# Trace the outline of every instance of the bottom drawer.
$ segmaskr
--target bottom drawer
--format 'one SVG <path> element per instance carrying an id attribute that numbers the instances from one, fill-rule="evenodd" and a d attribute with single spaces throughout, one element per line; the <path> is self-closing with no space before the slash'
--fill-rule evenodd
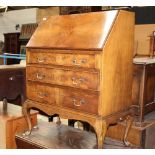
<path id="1" fill-rule="evenodd" d="M 56 103 L 56 88 L 44 85 L 34 83 L 30 82 L 27 82 L 27 97 L 32 100 L 44 103 L 52 104 Z"/>
<path id="2" fill-rule="evenodd" d="M 98 114 L 98 101 L 99 95 L 97 94 L 81 92 L 79 92 L 71 90 L 62 90 L 61 92 L 60 99 L 61 97 L 61 102 L 62 106 L 71 108 L 73 109 L 82 111 L 87 112 L 93 114 Z"/>
<path id="3" fill-rule="evenodd" d="M 99 93 L 95 92 L 91 93 L 91 92 L 82 92 L 74 90 L 68 89 L 59 88 L 45 85 L 43 84 L 39 84 L 31 82 L 27 82 L 27 97 L 31 100 L 43 103 L 44 104 L 56 104 L 63 107 L 67 107 L 76 110 L 80 110 L 81 112 L 85 112 L 93 114 L 98 114 L 98 109 Z"/>

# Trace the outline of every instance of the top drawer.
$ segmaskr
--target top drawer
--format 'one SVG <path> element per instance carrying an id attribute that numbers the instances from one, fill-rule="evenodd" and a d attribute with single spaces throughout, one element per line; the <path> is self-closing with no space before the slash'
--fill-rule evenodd
<path id="1" fill-rule="evenodd" d="M 27 63 L 36 64 L 54 65 L 68 66 L 75 67 L 91 68 L 95 68 L 95 55 L 90 55 L 74 54 L 65 54 L 45 52 L 33 52 L 27 51 Z"/>

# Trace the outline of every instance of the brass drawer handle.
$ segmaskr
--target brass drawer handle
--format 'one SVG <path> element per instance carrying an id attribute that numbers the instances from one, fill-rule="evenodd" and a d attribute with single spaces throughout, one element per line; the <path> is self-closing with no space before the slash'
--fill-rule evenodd
<path id="1" fill-rule="evenodd" d="M 82 98 L 79 102 L 75 99 L 72 100 L 72 101 L 74 105 L 74 106 L 78 106 L 78 107 L 84 104 L 86 104 L 86 101 L 83 99 Z"/>
<path id="2" fill-rule="evenodd" d="M 36 75 L 37 79 L 41 80 L 46 77 L 45 76 L 45 75 L 37 73 Z"/>
<path id="3" fill-rule="evenodd" d="M 38 92 L 38 97 L 40 98 L 44 98 L 48 96 L 48 93 Z"/>
<path id="4" fill-rule="evenodd" d="M 72 80 L 73 85 L 78 85 L 85 82 L 86 80 L 83 78 L 77 78 L 73 77 Z"/>
<path id="5" fill-rule="evenodd" d="M 46 59 L 44 58 L 37 58 L 37 62 L 41 63 L 45 62 Z"/>
<path id="6" fill-rule="evenodd" d="M 86 63 L 88 61 L 85 59 L 81 59 L 79 63 L 78 62 L 76 59 L 73 59 L 72 62 L 74 65 L 79 66 Z"/>

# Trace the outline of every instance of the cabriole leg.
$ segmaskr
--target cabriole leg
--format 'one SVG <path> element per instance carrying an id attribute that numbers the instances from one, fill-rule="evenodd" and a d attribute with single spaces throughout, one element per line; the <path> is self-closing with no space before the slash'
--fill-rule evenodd
<path id="1" fill-rule="evenodd" d="M 27 106 L 27 103 L 24 103 L 22 107 L 22 109 L 23 115 L 24 115 L 28 125 L 28 131 L 25 132 L 24 135 L 28 135 L 31 134 L 32 128 L 31 120 L 30 115 L 30 110 Z"/>
<path id="2" fill-rule="evenodd" d="M 102 149 L 103 148 L 105 136 L 107 131 L 107 127 L 108 127 L 106 122 L 104 121 L 98 121 L 96 124 L 95 128 L 97 139 L 98 149 Z"/>

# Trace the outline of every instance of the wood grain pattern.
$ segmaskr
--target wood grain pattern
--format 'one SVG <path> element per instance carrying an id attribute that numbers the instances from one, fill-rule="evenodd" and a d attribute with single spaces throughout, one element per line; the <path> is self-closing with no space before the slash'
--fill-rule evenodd
<path id="1" fill-rule="evenodd" d="M 115 126 L 113 126 L 109 127 L 109 129 L 106 136 L 109 137 L 119 140 L 123 140 L 123 134 L 125 130 L 125 124 L 123 121 L 123 124 L 121 123 Z M 132 125 L 132 128 L 129 133 L 128 138 L 128 139 L 133 145 L 141 147 L 139 146 L 141 146 L 142 136 L 143 132 L 142 134 L 142 130 L 135 129 Z"/>
<path id="2" fill-rule="evenodd" d="M 135 55 L 144 56 L 149 56 L 150 54 L 150 37 L 149 37 L 155 29 L 155 24 L 144 24 L 140 25 L 135 25 L 135 49 L 134 51 Z"/>
<path id="3" fill-rule="evenodd" d="M 42 102 L 46 104 L 56 104 L 56 97 L 55 99 L 56 93 L 56 88 L 51 87 L 32 83 L 28 82 L 27 83 L 27 97 L 32 100 L 39 101 L 37 102 Z"/>
<path id="4" fill-rule="evenodd" d="M 97 50 L 98 49 L 102 50 L 102 48 L 111 29 L 113 23 L 118 13 L 118 11 L 104 11 L 106 12 L 88 13 L 75 15 L 53 16 L 47 19 L 47 21 L 43 21 L 39 26 L 30 40 L 27 45 L 27 47 L 43 48 L 64 49 L 93 49 Z M 49 32 L 50 29 L 50 34 Z"/>
<path id="5" fill-rule="evenodd" d="M 30 97 L 24 104 L 23 107 L 23 111 L 29 125 L 29 133 L 30 135 L 32 126 L 29 117 L 29 109 L 34 107 L 39 109 L 50 115 L 57 114 L 61 117 L 69 119 L 81 120 L 82 121 L 87 122 L 93 126 L 97 137 L 98 148 L 103 148 L 103 142 L 109 125 L 117 122 L 121 120 L 127 119 L 127 124 L 123 140 L 126 144 L 127 135 L 131 125 L 132 119 L 128 119 L 130 114 L 132 81 L 132 63 L 133 49 L 134 15 L 133 13 L 124 11 L 110 11 L 108 12 L 103 12 L 65 16 L 58 16 L 52 17 L 40 24 L 40 25 L 30 40 L 27 46 L 27 82 L 31 82 L 35 85 L 43 84 L 44 86 L 43 90 L 48 88 L 52 89 L 56 88 L 58 90 L 52 100 L 56 100 L 56 104 L 45 104 L 37 99 L 32 100 Z M 83 58 L 88 60 L 88 64 L 82 64 L 79 68 L 75 65 L 71 64 L 71 60 L 74 56 L 78 64 Z M 37 62 L 38 58 L 46 63 L 41 63 Z M 65 57 L 64 61 L 61 57 Z"/>
<path id="6" fill-rule="evenodd" d="M 15 134 L 18 132 L 24 132 L 22 131 L 27 130 L 28 127 L 24 117 L 22 114 L 21 107 L 11 104 L 8 103 L 7 108 L 3 108 L 3 104 L 0 104 L 0 138 L 0 148 L 2 149 L 7 148 L 9 149 L 16 148 L 15 138 Z M 36 125 L 37 123 L 37 112 L 33 112 L 35 111 L 31 112 L 31 118 L 32 126 Z"/>
<path id="7" fill-rule="evenodd" d="M 57 65 L 68 66 L 87 68 L 95 68 L 95 55 L 89 55 L 71 54 L 62 54 L 54 53 L 49 50 L 49 52 L 46 51 L 48 50 L 37 50 L 39 51 L 32 50 L 28 50 L 27 53 L 27 63 L 32 64 L 39 64 L 37 63 L 44 65 Z"/>
<path id="8" fill-rule="evenodd" d="M 86 71 L 84 72 L 71 70 L 65 69 L 67 70 L 52 68 L 46 68 L 36 66 L 38 67 L 27 66 L 27 70 L 26 70 L 28 78 L 27 76 L 27 78 L 28 80 L 37 81 L 45 83 L 60 85 L 69 86 L 77 88 L 87 89 L 94 90 L 98 90 L 99 84 L 99 73 L 88 72 Z"/>
<path id="9" fill-rule="evenodd" d="M 139 121 L 142 122 L 144 121 L 144 118 L 146 114 L 155 110 L 155 100 L 154 102 L 155 96 L 155 64 L 148 64 L 142 63 L 144 64 L 134 64 L 133 82 L 132 94 L 132 101 L 133 105 L 136 105 L 139 109 L 139 113 L 136 114 L 139 115 Z"/>
<path id="10" fill-rule="evenodd" d="M 61 103 L 63 107 L 68 107 L 72 109 L 75 109 L 81 111 L 90 113 L 94 114 L 98 114 L 98 101 L 99 95 L 97 94 L 91 93 L 87 93 L 74 91 L 72 90 L 73 91 L 68 91 L 65 89 L 63 89 L 60 94 L 60 99 L 62 103 Z"/>
<path id="11" fill-rule="evenodd" d="M 148 149 L 149 148 L 155 148 L 154 134 L 153 130 L 155 127 L 155 112 L 148 113 L 145 117 L 144 121 L 141 123 L 140 124 L 139 120 L 135 120 L 135 122 L 133 124 L 128 136 L 128 140 L 136 147 L 144 148 Z M 123 138 L 123 136 L 122 136 L 125 130 L 125 122 L 120 122 L 122 123 L 119 123 L 115 126 L 113 126 L 109 127 L 109 129 L 106 135 L 108 137 L 113 138 L 117 140 L 122 140 Z"/>
<path id="12" fill-rule="evenodd" d="M 133 67 L 132 63 L 133 51 L 133 41 L 134 35 L 133 37 L 134 27 L 134 15 L 128 12 L 124 12 L 122 11 L 118 16 L 116 21 L 114 24 L 110 34 L 105 45 L 103 49 L 102 60 L 101 78 L 101 105 L 102 105 L 100 110 L 102 115 L 106 116 L 106 115 L 127 109 L 132 104 L 131 101 L 132 77 Z"/>

